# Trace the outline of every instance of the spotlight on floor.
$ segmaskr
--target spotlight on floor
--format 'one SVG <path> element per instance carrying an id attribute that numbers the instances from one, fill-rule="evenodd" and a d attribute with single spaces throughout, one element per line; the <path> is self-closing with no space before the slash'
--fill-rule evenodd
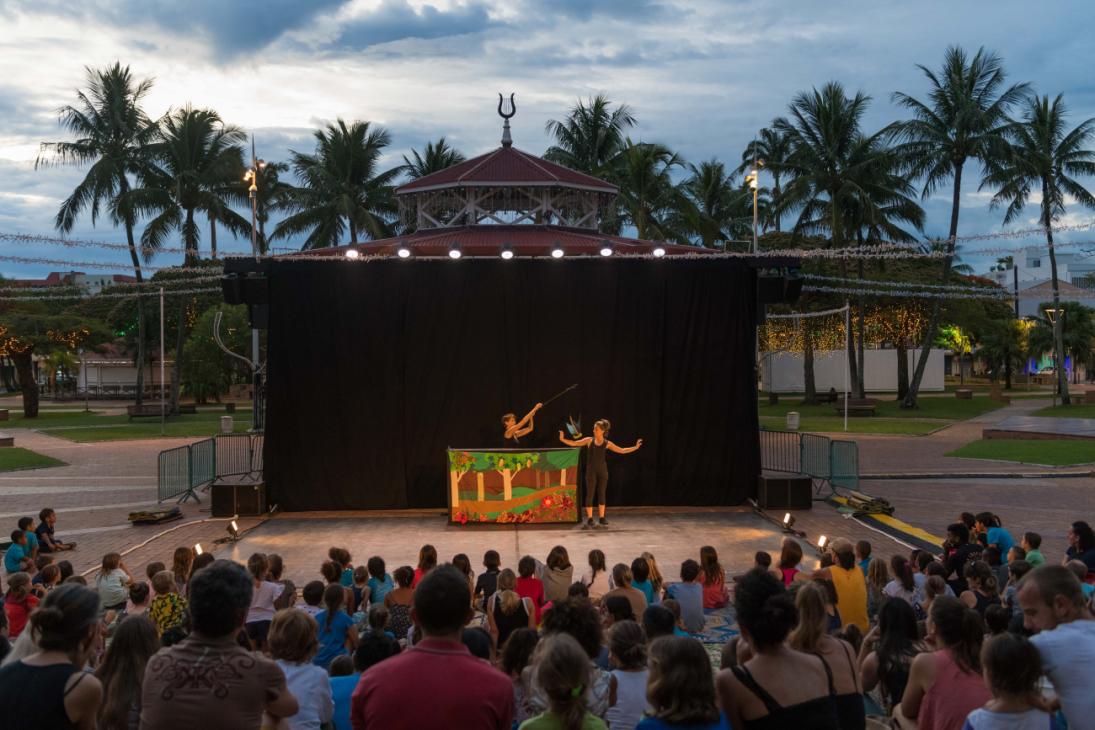
<path id="1" fill-rule="evenodd" d="M 240 533 L 237 522 L 233 519 L 229 524 L 226 529 L 230 537 L 230 540 L 234 542 L 240 540 Z"/>
<path id="2" fill-rule="evenodd" d="M 451 259 L 456 260 L 462 257 L 462 252 L 458 246 L 454 244 L 448 251 L 448 255 Z"/>
<path id="3" fill-rule="evenodd" d="M 563 258 L 565 254 L 564 249 L 560 245 L 556 244 L 551 251 L 551 256 L 556 259 Z"/>
<path id="4" fill-rule="evenodd" d="M 348 249 L 345 253 L 345 257 L 349 259 L 356 259 L 360 257 L 360 252 L 356 249 Z"/>
<path id="5" fill-rule="evenodd" d="M 515 254 L 511 247 L 507 245 L 502 248 L 500 252 L 501 258 L 505 260 L 509 260 L 513 259 Z"/>
<path id="6" fill-rule="evenodd" d="M 653 249 L 652 253 L 654 257 L 660 258 L 665 256 L 666 252 L 665 248 L 661 246 L 658 246 Z"/>
<path id="7" fill-rule="evenodd" d="M 410 249 L 405 246 L 400 246 L 397 250 L 397 254 L 399 258 L 405 259 L 410 257 L 412 253 Z"/>
<path id="8" fill-rule="evenodd" d="M 794 516 L 789 513 L 785 513 L 782 523 L 783 527 L 788 530 L 794 526 L 796 520 Z"/>
<path id="9" fill-rule="evenodd" d="M 817 544 L 817 548 L 824 551 L 829 542 L 829 539 L 825 535 L 821 535 L 818 539 Z"/>
<path id="10" fill-rule="evenodd" d="M 200 543 L 195 543 L 194 548 L 195 555 L 202 555 L 203 551 L 202 547 Z"/>

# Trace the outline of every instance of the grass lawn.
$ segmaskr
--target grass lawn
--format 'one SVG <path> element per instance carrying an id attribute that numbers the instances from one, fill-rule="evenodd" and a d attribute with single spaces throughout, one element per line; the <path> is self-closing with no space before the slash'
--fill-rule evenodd
<path id="1" fill-rule="evenodd" d="M 1034 412 L 1030 415 L 1044 417 L 1073 418 L 1095 418 L 1095 404 L 1083 404 L 1064 406 L 1059 404 L 1055 407 L 1047 407 Z"/>
<path id="2" fill-rule="evenodd" d="M 1084 464 L 1095 462 L 1095 441 L 1065 440 L 1024 440 L 991 439 L 975 441 L 947 454 L 946 456 L 986 459 L 1058 466 Z"/>
<path id="3" fill-rule="evenodd" d="M 897 419 L 873 417 L 848 417 L 848 433 L 910 435 L 923 435 L 947 425 L 952 422 L 945 420 Z M 829 432 L 838 433 L 843 431 L 843 416 L 815 416 L 813 417 L 803 416 L 800 420 L 799 430 L 803 432 Z M 760 416 L 760 425 L 765 430 L 786 430 L 786 421 L 784 417 L 768 416 Z"/>
<path id="4" fill-rule="evenodd" d="M 960 400 L 952 396 L 939 398 L 920 398 L 918 409 L 902 409 L 900 402 L 893 400 L 878 400 L 874 417 L 861 417 L 857 420 L 867 421 L 886 419 L 910 419 L 965 420 L 999 408 L 1003 405 L 986 397 L 975 397 L 969 400 Z M 798 411 L 804 419 L 812 417 L 835 417 L 842 420 L 842 416 L 837 415 L 836 404 L 803 405 L 800 399 L 781 398 L 780 402 L 774 406 L 768 405 L 766 397 L 761 395 L 758 413 L 761 417 L 785 417 L 788 411 Z"/>
<path id="5" fill-rule="evenodd" d="M 79 442 L 89 442 L 156 438 L 161 436 L 161 424 L 157 418 L 142 418 L 131 421 L 124 415 L 105 415 L 93 411 L 89 413 L 81 412 L 58 413 L 42 411 L 36 419 L 25 419 L 21 413 L 12 413 L 8 424 L 14 428 L 31 428 L 47 434 Z M 170 437 L 194 437 L 211 436 L 219 432 L 220 417 L 224 414 L 222 409 L 169 417 L 163 435 Z M 234 432 L 246 432 L 250 426 L 251 410 L 237 409 L 234 418 Z"/>
<path id="6" fill-rule="evenodd" d="M 0 472 L 28 469 L 32 469 L 65 465 L 65 463 L 55 458 L 18 447 L 0 449 Z"/>

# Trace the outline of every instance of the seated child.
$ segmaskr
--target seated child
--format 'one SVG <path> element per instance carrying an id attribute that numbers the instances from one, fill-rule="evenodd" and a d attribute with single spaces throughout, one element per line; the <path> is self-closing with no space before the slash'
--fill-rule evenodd
<path id="1" fill-rule="evenodd" d="M 161 636 L 170 629 L 183 626 L 187 604 L 187 600 L 178 594 L 178 589 L 173 571 L 169 570 L 162 570 L 153 576 L 153 588 L 156 592 L 156 596 L 151 602 L 149 609 L 149 617 L 157 627 L 157 633 Z"/>
<path id="2" fill-rule="evenodd" d="M 302 590 L 303 604 L 299 604 L 295 608 L 306 613 L 314 618 L 323 608 L 322 604 L 325 587 L 324 583 L 318 580 L 307 583 Z"/>
<path id="3" fill-rule="evenodd" d="M 695 560 L 687 559 L 681 565 L 680 572 L 681 582 L 669 584 L 666 588 L 665 596 L 678 602 L 681 614 L 680 619 L 681 625 L 686 631 L 697 632 L 703 630 L 705 623 L 703 611 L 704 605 L 704 588 L 696 581 L 700 573 L 700 566 Z"/>

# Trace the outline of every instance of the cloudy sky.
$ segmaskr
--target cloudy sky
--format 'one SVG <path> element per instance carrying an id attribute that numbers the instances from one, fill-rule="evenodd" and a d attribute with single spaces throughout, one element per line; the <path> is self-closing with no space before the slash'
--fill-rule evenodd
<path id="1" fill-rule="evenodd" d="M 66 138 L 57 125 L 56 108 L 73 100 L 87 67 L 122 61 L 140 78 L 156 79 L 146 107 L 152 117 L 187 103 L 216 109 L 224 119 L 253 133 L 265 159 L 285 159 L 288 149 L 311 150 L 310 132 L 335 117 L 374 121 L 392 131 L 391 161 L 443 134 L 470 157 L 498 145 L 497 92 L 516 92 L 515 145 L 538 155 L 546 147 L 545 120 L 562 117 L 575 100 L 602 91 L 633 106 L 641 124 L 632 136 L 669 145 L 691 162 L 716 157 L 736 161 L 756 130 L 784 111 L 794 93 L 834 79 L 874 97 L 865 125 L 872 131 L 902 115 L 889 99 L 895 89 L 920 96 L 927 86 L 917 63 L 937 67 L 948 44 L 991 48 L 1003 55 L 1010 79 L 1030 81 L 1040 93 L 1064 93 L 1074 124 L 1095 114 L 1091 29 L 1095 26 L 1095 2 L 1068 0 L 1031 5 L 1017 0 L 884 2 L 841 0 L 553 0 L 171 0 L 0 0 L 0 211 L 0 232 L 51 233 L 54 213 L 84 171 L 71 168 L 33 169 L 39 142 Z M 987 210 L 987 194 L 977 192 L 977 174 L 967 174 L 961 233 L 1000 231 L 1000 213 Z M 0 254 L 124 263 L 113 252 L 0 243 Z M 946 235 L 949 193 L 927 200 L 928 234 Z M 72 236 L 121 242 L 120 232 L 83 219 Z M 38 276 L 61 267 L 0 262 L 3 276 Z M 220 247 L 242 251 L 248 243 L 228 239 Z M 1075 210 L 1069 221 L 1089 220 L 1095 213 Z M 166 254 L 157 263 L 171 265 L 177 257 Z"/>

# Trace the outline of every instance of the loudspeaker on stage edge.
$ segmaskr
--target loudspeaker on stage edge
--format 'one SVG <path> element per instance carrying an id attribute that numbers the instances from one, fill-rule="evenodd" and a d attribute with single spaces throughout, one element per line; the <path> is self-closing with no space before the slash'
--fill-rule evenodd
<path id="1" fill-rule="evenodd" d="M 796 510 L 812 508 L 812 480 L 809 476 L 799 475 L 760 475 L 758 479 L 758 494 L 757 502 L 760 509 Z"/>
<path id="2" fill-rule="evenodd" d="M 252 516 L 259 516 L 266 512 L 265 484 L 261 482 L 249 483 L 218 483 L 211 486 L 211 513 L 213 517 Z"/>

